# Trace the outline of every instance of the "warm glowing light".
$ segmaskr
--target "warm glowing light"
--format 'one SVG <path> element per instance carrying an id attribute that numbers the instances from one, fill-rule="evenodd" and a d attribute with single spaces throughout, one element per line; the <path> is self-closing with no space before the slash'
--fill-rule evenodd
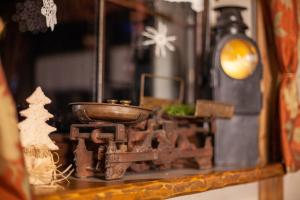
<path id="1" fill-rule="evenodd" d="M 258 55 L 256 49 L 253 44 L 245 40 L 239 39 L 232 39 L 226 43 L 221 51 L 221 57 L 220 55 L 221 62 L 221 66 L 224 72 L 230 77 L 236 79 L 244 79 L 250 76 L 255 70 L 257 66 L 258 62 Z"/>
<path id="2" fill-rule="evenodd" d="M 5 24 L 2 18 L 0 16 L 0 35 L 1 35 L 5 27 Z"/>

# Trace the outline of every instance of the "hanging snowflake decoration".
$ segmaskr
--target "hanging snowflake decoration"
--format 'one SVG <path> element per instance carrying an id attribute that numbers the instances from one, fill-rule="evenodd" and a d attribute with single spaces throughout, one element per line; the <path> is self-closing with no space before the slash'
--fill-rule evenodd
<path id="1" fill-rule="evenodd" d="M 19 30 L 22 32 L 31 31 L 29 32 L 37 33 L 41 31 L 41 32 L 45 32 L 47 28 L 45 24 L 45 20 L 40 11 L 41 7 L 42 7 L 42 3 L 41 1 L 27 0 L 26 1 L 22 3 L 20 2 L 16 4 L 16 13 L 13 15 L 12 20 L 19 23 Z"/>
<path id="2" fill-rule="evenodd" d="M 165 57 L 166 55 L 166 49 L 168 49 L 170 51 L 175 51 L 175 48 L 172 43 L 173 42 L 176 40 L 176 36 L 168 36 L 167 34 L 168 30 L 166 25 L 160 22 L 158 24 L 158 29 L 156 30 L 155 28 L 151 27 L 146 27 L 146 31 L 145 31 L 141 34 L 148 39 L 143 42 L 143 45 L 146 46 L 155 45 L 155 55 L 158 57 Z"/>
<path id="3" fill-rule="evenodd" d="M 173 2 L 187 2 L 191 3 L 191 8 L 196 12 L 202 12 L 204 9 L 204 0 L 166 0 L 164 1 Z"/>
<path id="4" fill-rule="evenodd" d="M 57 23 L 57 19 L 56 15 L 57 11 L 57 7 L 53 0 L 43 0 L 43 6 L 41 10 L 42 16 L 43 14 L 46 18 L 46 23 L 47 27 L 50 27 L 53 32 L 54 28 L 54 27 Z"/>

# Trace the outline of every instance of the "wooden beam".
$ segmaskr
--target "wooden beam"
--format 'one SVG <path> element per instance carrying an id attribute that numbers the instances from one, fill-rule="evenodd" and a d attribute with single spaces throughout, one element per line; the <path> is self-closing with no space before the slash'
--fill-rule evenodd
<path id="1" fill-rule="evenodd" d="M 270 145 L 275 145 L 270 143 L 271 132 L 273 135 L 271 124 L 274 124 L 275 116 L 276 99 L 277 87 L 277 75 L 278 71 L 275 66 L 271 64 L 269 48 L 267 44 L 267 41 L 264 17 L 265 17 L 262 4 L 262 0 L 257 0 L 257 13 L 257 42 L 260 52 L 262 61 L 263 69 L 263 78 L 261 82 L 261 89 L 263 93 L 262 108 L 260 116 L 259 141 L 259 152 L 260 164 L 261 166 L 266 165 L 269 161 L 270 153 L 269 148 L 270 150 Z"/>
<path id="2" fill-rule="evenodd" d="M 284 195 L 283 188 L 283 178 L 281 175 L 280 177 L 276 177 L 260 181 L 259 184 L 259 200 L 283 200 L 283 193 Z"/>
<path id="3" fill-rule="evenodd" d="M 270 125 L 272 121 L 274 124 L 274 112 L 276 105 L 275 101 L 276 95 L 276 90 L 277 66 L 271 65 L 271 62 L 268 49 L 265 26 L 263 9 L 262 2 L 264 0 L 257 0 L 257 41 L 261 54 L 263 69 L 264 73 L 263 74 L 262 86 L 263 94 L 263 108 L 260 117 L 259 147 L 260 166 L 266 165 L 269 161 L 270 154 L 269 150 L 269 146 L 275 144 L 270 144 L 270 133 L 271 128 Z M 270 178 L 259 182 L 259 200 L 283 200 L 283 175 L 278 177 Z"/>
<path id="4" fill-rule="evenodd" d="M 143 200 L 152 199 L 165 199 L 177 196 L 201 192 L 221 188 L 228 186 L 247 183 L 259 181 L 264 179 L 271 178 L 278 176 L 283 176 L 284 174 L 283 166 L 280 164 L 275 164 L 259 168 L 219 172 L 221 171 L 216 171 L 206 174 L 198 174 L 190 176 L 183 176 L 175 178 L 168 178 L 152 181 L 142 181 L 122 182 L 121 180 L 116 182 L 105 182 L 95 181 L 95 179 L 91 179 L 91 181 L 85 180 L 82 181 L 78 180 L 72 180 L 70 187 L 73 185 L 73 189 L 53 194 L 40 196 L 36 196 L 35 199 L 40 200 L 61 200 L 70 199 L 75 200 L 106 199 L 114 200 L 115 199 L 145 199 Z M 81 185 L 85 186 L 80 189 L 77 188 Z"/>

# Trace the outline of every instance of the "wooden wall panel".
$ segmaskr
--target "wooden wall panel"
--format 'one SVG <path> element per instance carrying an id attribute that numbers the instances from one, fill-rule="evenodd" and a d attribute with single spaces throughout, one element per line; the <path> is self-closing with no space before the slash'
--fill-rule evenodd
<path id="1" fill-rule="evenodd" d="M 283 200 L 283 177 L 281 176 L 279 177 L 277 177 L 264 180 L 260 181 L 259 186 L 259 200 Z"/>
<path id="2" fill-rule="evenodd" d="M 259 145 L 260 165 L 265 165 L 271 160 L 268 158 L 272 157 L 270 154 L 270 147 L 277 144 L 272 143 L 270 139 L 274 137 L 270 134 L 276 134 L 272 131 L 275 126 L 271 124 L 276 124 L 276 112 L 277 82 L 278 68 L 275 61 L 273 56 L 271 56 L 270 47 L 268 46 L 266 25 L 264 18 L 267 14 L 262 4 L 262 0 L 257 0 L 257 41 L 259 48 L 261 52 L 261 56 L 263 65 L 263 79 L 261 84 L 263 93 L 263 108 L 260 117 Z M 283 200 L 283 176 L 263 180 L 259 182 L 259 200 Z"/>
<path id="3" fill-rule="evenodd" d="M 260 51 L 262 60 L 263 68 L 263 78 L 261 83 L 261 87 L 263 94 L 263 105 L 260 117 L 259 142 L 259 149 L 260 165 L 266 165 L 269 160 L 269 155 L 270 135 L 272 128 L 272 124 L 276 120 L 275 115 L 276 105 L 277 81 L 278 68 L 270 62 L 270 54 L 267 42 L 265 25 L 264 18 L 265 15 L 263 9 L 261 0 L 257 0 L 257 41 Z"/>

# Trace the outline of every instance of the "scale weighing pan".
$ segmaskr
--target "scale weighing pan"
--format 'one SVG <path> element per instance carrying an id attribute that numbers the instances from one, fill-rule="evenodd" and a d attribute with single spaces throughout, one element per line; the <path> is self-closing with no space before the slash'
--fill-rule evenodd
<path id="1" fill-rule="evenodd" d="M 103 103 L 81 102 L 77 102 L 75 103 L 71 103 L 73 113 L 80 121 L 85 122 L 106 121 L 110 122 L 121 123 L 137 123 L 146 120 L 153 111 L 151 109 L 147 109 L 142 107 L 126 105 L 118 104 Z"/>

